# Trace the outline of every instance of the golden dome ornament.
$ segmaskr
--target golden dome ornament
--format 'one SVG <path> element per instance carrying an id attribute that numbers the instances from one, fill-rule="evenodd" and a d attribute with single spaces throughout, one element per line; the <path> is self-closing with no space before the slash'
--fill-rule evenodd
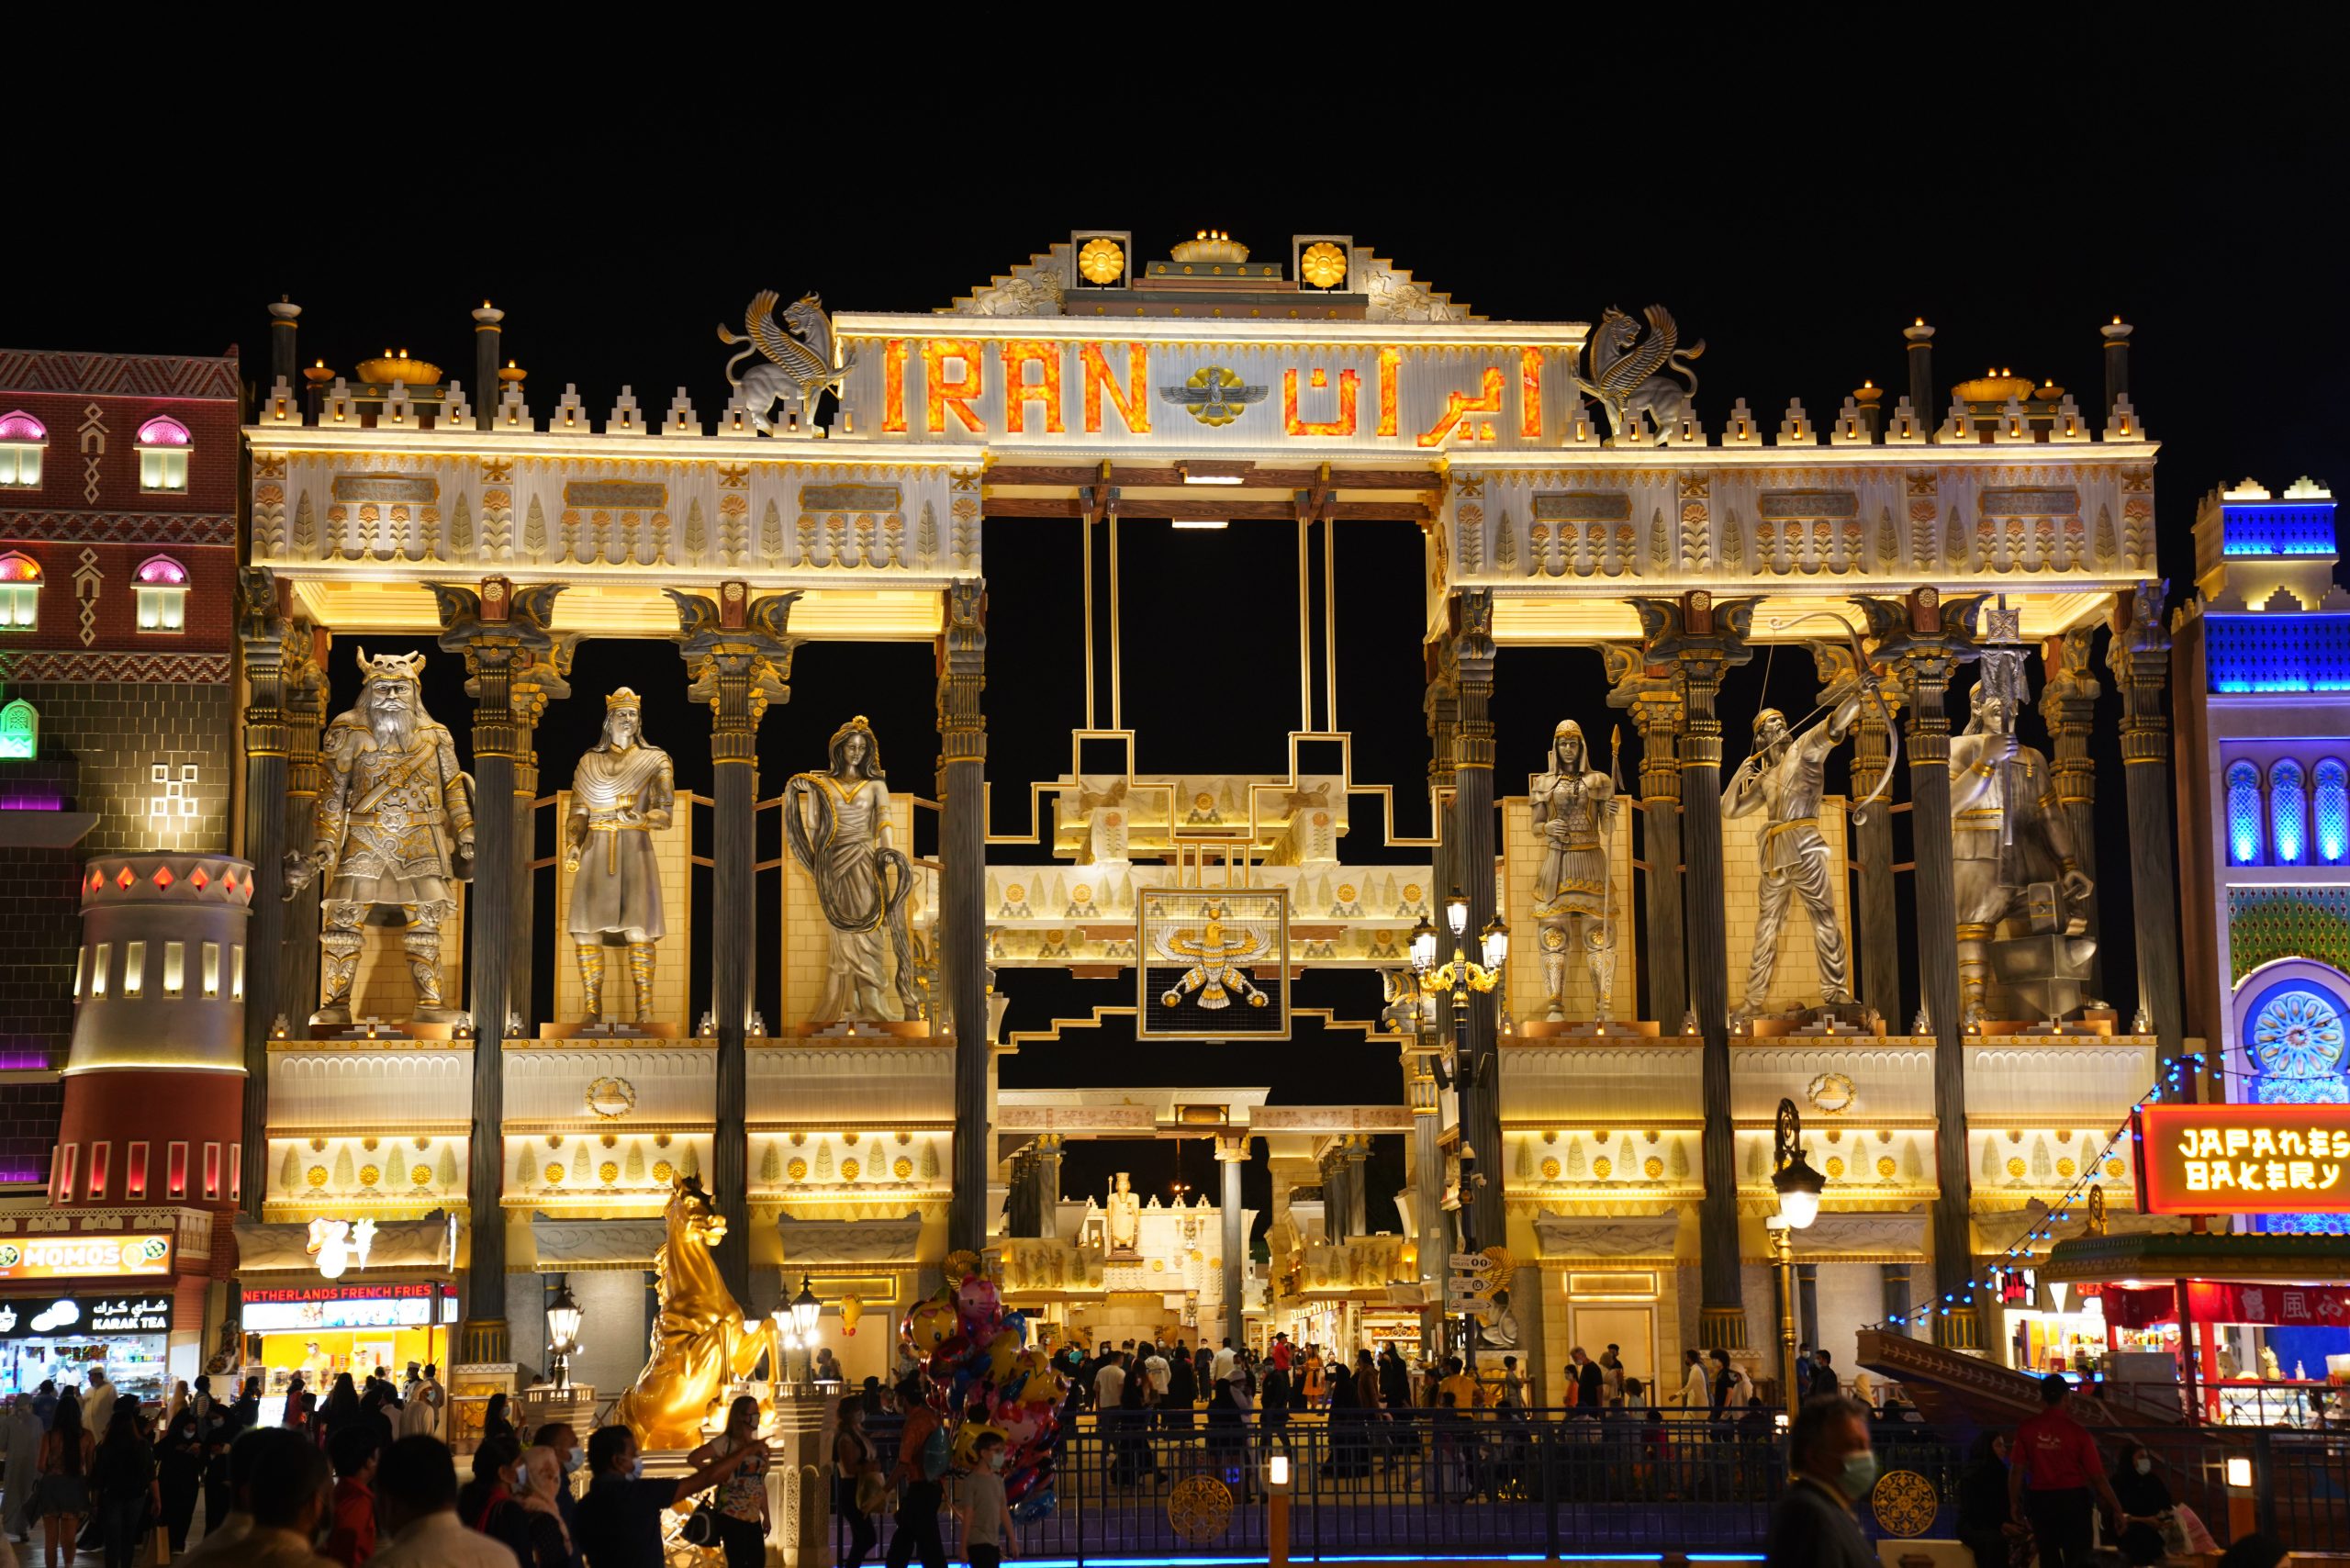
<path id="1" fill-rule="evenodd" d="M 1098 286 L 1111 286 L 1124 278 L 1125 260 L 1123 249 L 1116 241 L 1106 237 L 1097 237 L 1087 241 L 1080 251 L 1077 258 L 1079 271 L 1085 280 Z"/>
<path id="2" fill-rule="evenodd" d="M 1346 254 L 1336 243 L 1325 241 L 1316 242 L 1304 250 L 1300 256 L 1299 270 L 1302 280 L 1316 288 L 1334 288 L 1347 277 L 1348 265 Z"/>

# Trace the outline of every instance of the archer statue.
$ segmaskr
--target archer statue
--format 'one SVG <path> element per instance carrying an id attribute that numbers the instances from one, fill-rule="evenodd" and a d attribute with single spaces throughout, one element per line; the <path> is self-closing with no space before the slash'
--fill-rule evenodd
<path id="1" fill-rule="evenodd" d="M 1778 937 L 1791 897 L 1800 896 L 1809 913 L 1822 1003 L 1831 1006 L 1852 1004 L 1849 952 L 1831 900 L 1832 877 L 1841 871 L 1818 827 L 1826 757 L 1856 723 L 1864 696 L 1885 705 L 1872 664 L 1849 626 L 1856 675 L 1840 692 L 1831 692 L 1826 717 L 1807 729 L 1793 732 L 1778 709 L 1765 707 L 1754 717 L 1754 749 L 1734 773 L 1721 798 L 1725 820 L 1762 812 L 1767 819 L 1758 845 L 1762 879 L 1744 1000 L 1732 1014 L 1734 1023 L 1745 1024 L 1764 1008 L 1775 969 Z M 1852 820 L 1861 823 L 1891 777 L 1890 763 L 1874 790 L 1852 809 Z"/>

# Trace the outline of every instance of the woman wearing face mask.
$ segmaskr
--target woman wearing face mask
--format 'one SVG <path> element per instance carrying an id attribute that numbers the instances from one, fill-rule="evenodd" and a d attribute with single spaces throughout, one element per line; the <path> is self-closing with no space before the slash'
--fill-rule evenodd
<path id="1" fill-rule="evenodd" d="M 726 1430 L 688 1455 L 688 1463 L 696 1469 L 749 1449 L 750 1456 L 715 1488 L 717 1532 L 729 1568 L 761 1568 L 765 1559 L 765 1539 L 768 1531 L 766 1479 L 769 1453 L 757 1434 L 761 1417 L 756 1398 L 742 1394 L 730 1405 Z"/>
<path id="2" fill-rule="evenodd" d="M 183 1408 L 172 1418 L 157 1449 L 162 1502 L 162 1524 L 167 1529 L 173 1556 L 185 1551 L 203 1476 L 206 1457 L 197 1436 L 197 1419 L 194 1409 Z"/>
<path id="3" fill-rule="evenodd" d="M 2121 1508 L 2119 1545 L 2128 1562 L 2136 1565 L 2160 1562 L 2165 1555 L 2165 1536 L 2171 1528 L 2175 1501 L 2165 1481 L 2155 1471 L 2153 1455 L 2137 1442 L 2123 1442 L 2110 1478 Z"/>
<path id="4" fill-rule="evenodd" d="M 473 1479 L 460 1491 L 457 1501 L 457 1516 L 466 1528 L 502 1542 L 513 1551 L 520 1563 L 534 1562 L 528 1518 L 518 1499 L 521 1449 L 510 1434 L 486 1435 L 472 1458 Z"/>
<path id="5" fill-rule="evenodd" d="M 533 1556 L 524 1560 L 534 1568 L 568 1568 L 574 1558 L 572 1542 L 558 1504 L 558 1493 L 562 1484 L 562 1459 L 552 1447 L 535 1446 L 522 1451 L 520 1462 L 523 1481 L 516 1497 L 525 1516 Z"/>

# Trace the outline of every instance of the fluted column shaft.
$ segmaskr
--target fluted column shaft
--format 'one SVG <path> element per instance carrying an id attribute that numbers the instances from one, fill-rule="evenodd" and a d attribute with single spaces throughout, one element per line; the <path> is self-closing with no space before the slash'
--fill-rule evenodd
<path id="1" fill-rule="evenodd" d="M 1037 1236 L 1046 1239 L 1059 1239 L 1058 1209 L 1061 1192 L 1061 1165 L 1064 1145 L 1062 1134 L 1046 1134 L 1039 1137 L 1035 1145 L 1038 1197 Z"/>
<path id="2" fill-rule="evenodd" d="M 2109 662 L 2123 703 L 2121 735 L 2131 849 L 2130 859 L 2140 1004 L 2152 1019 L 2161 1057 L 2166 1062 L 2183 1052 L 2183 1009 L 2177 888 L 2170 809 L 2173 790 L 2170 729 L 2165 700 L 2171 640 L 2161 615 L 2166 584 L 2157 579 L 2143 585 L 2118 608 Z"/>
<path id="3" fill-rule="evenodd" d="M 1490 589 L 1461 589 L 1455 596 L 1452 665 L 1457 672 L 1459 706 L 1453 749 L 1455 800 L 1450 820 L 1449 872 L 1468 902 L 1466 931 L 1459 943 L 1471 959 L 1477 958 L 1478 934 L 1495 915 L 1494 742 L 1491 711 L 1496 650 L 1491 634 L 1492 598 Z M 1466 1061 L 1474 1064 L 1475 1083 L 1461 1098 L 1461 1140 L 1474 1151 L 1482 1183 L 1466 1202 L 1479 1247 L 1505 1242 L 1505 1170 L 1502 1153 L 1500 1064 L 1496 1048 L 1494 1002 L 1488 996 L 1469 995 L 1465 1011 Z M 1448 929 L 1440 936 L 1440 945 L 1452 939 Z"/>
<path id="4" fill-rule="evenodd" d="M 1248 1155 L 1248 1140 L 1244 1138 L 1218 1138 L 1215 1156 L 1221 1173 L 1220 1212 L 1224 1305 L 1223 1335 L 1237 1349 L 1245 1344 L 1245 1290 L 1248 1239 L 1243 1226 L 1242 1172 Z"/>
<path id="5" fill-rule="evenodd" d="M 2092 652 L 2096 628 L 2088 624 L 2049 639 L 2042 654 L 2047 675 L 2041 699 L 2041 712 L 2051 734 L 2050 766 L 2056 796 L 2078 867 L 2093 882 L 2098 881 L 2095 770 L 2087 747 L 2101 689 L 2093 672 Z M 2091 956 L 2088 982 L 2089 995 L 2104 996 L 2101 951 Z M 2090 935 L 2098 935 L 2102 929 L 2101 896 L 2090 900 Z"/>
<path id="6" fill-rule="evenodd" d="M 238 593 L 239 644 L 248 692 L 244 721 L 244 852 L 253 877 L 247 942 L 247 995 L 259 999 L 278 996 L 285 924 L 284 885 L 288 801 L 290 732 L 285 708 L 285 647 L 289 628 L 279 610 L 275 579 L 265 568 L 246 568 L 241 573 Z M 249 1005 L 244 1009 L 246 1077 L 243 1094 L 240 1185 L 243 1213 L 259 1220 L 265 1196 L 268 1049 L 272 1014 L 267 1006 Z"/>
<path id="7" fill-rule="evenodd" d="M 1442 1207 L 1443 1170 L 1439 1118 L 1434 1112 L 1436 1087 L 1424 1057 L 1411 1056 L 1406 1058 L 1405 1071 L 1418 1085 L 1414 1100 L 1412 1168 L 1415 1230 L 1418 1257 L 1417 1278 L 1428 1304 L 1421 1312 L 1423 1355 L 1434 1355 L 1440 1343 L 1445 1282 L 1449 1276 L 1449 1230 Z"/>
<path id="8" fill-rule="evenodd" d="M 985 1244 L 989 1156 L 988 1086 L 990 1058 L 986 950 L 984 768 L 987 743 L 982 700 L 985 683 L 985 585 L 973 582 L 954 585 L 947 592 L 946 628 L 939 642 L 937 706 L 940 735 L 941 875 L 939 922 L 941 980 L 948 995 L 944 1012 L 954 1028 L 956 1131 L 953 1145 L 954 1195 L 949 1211 L 949 1249 L 979 1250 Z"/>
<path id="9" fill-rule="evenodd" d="M 1902 1010 L 1890 788 L 1866 815 L 1866 821 L 1850 825 L 1859 873 L 1853 928 L 1858 936 L 1860 1000 L 1898 1028 L 1907 1019 Z M 1874 790 L 1892 767 L 1892 735 L 1874 704 L 1863 704 L 1855 731 L 1850 788 L 1853 800 L 1864 799 Z"/>
<path id="10" fill-rule="evenodd" d="M 325 721 L 329 687 L 323 662 L 325 635 L 307 622 L 297 622 L 293 643 L 304 655 L 297 669 L 289 666 L 283 700 L 289 735 L 287 844 L 296 846 L 308 846 L 315 834 L 317 803 L 322 782 L 319 741 Z M 286 902 L 279 986 L 274 1012 L 297 1026 L 318 1004 L 320 883 L 313 879 Z"/>
<path id="11" fill-rule="evenodd" d="M 1980 1348 L 1980 1320 L 1964 1300 L 1973 1276 L 1970 1170 L 1966 1144 L 1965 1046 L 1961 1022 L 1950 773 L 1950 726 L 1945 705 L 1949 683 L 1961 659 L 1951 644 L 1920 641 L 1903 655 L 1911 703 L 1906 727 L 1911 773 L 1913 889 L 1921 999 L 1935 1037 L 1934 1104 L 1941 1133 L 1934 1141 L 1938 1195 L 1931 1206 L 1935 1246 L 1934 1288 L 1938 1297 L 1956 1297 L 1935 1319 L 1937 1341 L 1960 1349 Z"/>
<path id="12" fill-rule="evenodd" d="M 1670 1029 L 1677 1026 L 1689 1004 L 1683 882 L 1682 783 L 1678 750 L 1683 718 L 1680 693 L 1675 689 L 1645 693 L 1633 706 L 1642 743 L 1640 782 L 1644 848 L 1648 861 L 1645 959 L 1649 986 L 1650 1017 Z"/>
<path id="13" fill-rule="evenodd" d="M 1700 1210 L 1700 1348 L 1742 1350 L 1748 1339 L 1740 1281 L 1728 1026 L 1729 1012 L 1720 799 L 1722 737 L 1717 701 L 1727 669 L 1751 657 L 1744 641 L 1753 600 L 1716 601 L 1701 591 L 1673 599 L 1636 599 L 1633 606 L 1641 618 L 1647 659 L 1677 667 L 1683 707 L 1679 762 L 1688 991 L 1701 1037 L 1701 1155 L 1707 1191 Z"/>

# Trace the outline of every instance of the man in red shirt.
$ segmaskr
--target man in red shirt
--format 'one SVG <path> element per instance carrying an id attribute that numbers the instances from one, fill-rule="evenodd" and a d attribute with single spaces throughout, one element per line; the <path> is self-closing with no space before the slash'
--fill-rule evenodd
<path id="1" fill-rule="evenodd" d="M 2062 1375 L 2052 1373 L 2042 1379 L 2042 1413 L 2020 1425 L 2011 1447 L 2009 1484 L 2012 1517 L 2031 1528 L 2043 1568 L 2086 1568 L 2091 1551 L 2092 1495 L 2104 1506 L 2110 1525 L 2117 1529 L 2121 1509 L 2092 1438 L 2065 1409 L 2071 1387 Z"/>
<path id="2" fill-rule="evenodd" d="M 332 1525 L 322 1553 L 346 1568 L 355 1568 L 374 1554 L 377 1538 L 375 1502 L 372 1485 L 378 1462 L 377 1433 L 370 1423 L 356 1422 L 335 1434 L 328 1448 L 337 1478 L 332 1495 Z"/>
<path id="3" fill-rule="evenodd" d="M 1292 1369 L 1293 1350 L 1285 1333 L 1276 1333 L 1271 1350 L 1273 1365 L 1286 1372 Z"/>

